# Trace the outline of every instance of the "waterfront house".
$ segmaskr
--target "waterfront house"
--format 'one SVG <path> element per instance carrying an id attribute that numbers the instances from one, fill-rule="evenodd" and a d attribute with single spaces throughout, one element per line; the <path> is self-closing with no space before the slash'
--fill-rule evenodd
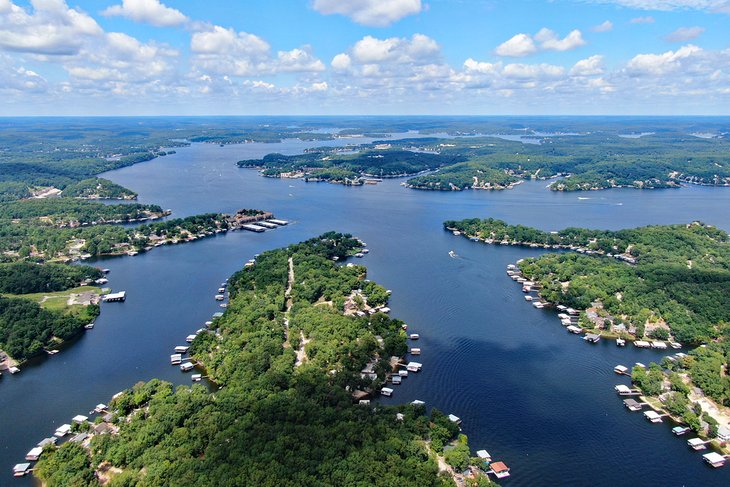
<path id="1" fill-rule="evenodd" d="M 730 442 L 730 427 L 722 425 L 718 427 L 717 438 L 722 442 Z"/>
<path id="2" fill-rule="evenodd" d="M 87 433 L 79 433 L 73 437 L 69 440 L 70 442 L 79 443 L 79 444 L 86 440 L 89 436 Z"/>

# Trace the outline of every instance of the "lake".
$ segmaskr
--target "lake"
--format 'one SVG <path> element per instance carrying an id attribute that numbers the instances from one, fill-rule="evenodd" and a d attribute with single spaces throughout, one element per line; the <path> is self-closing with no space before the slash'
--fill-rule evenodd
<path id="1" fill-rule="evenodd" d="M 139 193 L 139 201 L 172 209 L 175 216 L 250 208 L 269 210 L 291 225 L 261 234 L 234 232 L 182 245 L 161 247 L 137 256 L 102 259 L 93 264 L 109 268 L 110 287 L 128 292 L 126 303 L 104 303 L 96 327 L 56 355 L 25 366 L 20 374 L 0 379 L 0 484 L 30 485 L 31 479 L 11 480 L 10 471 L 34 445 L 76 414 L 84 414 L 122 389 L 154 377 L 189 385 L 190 377 L 169 364 L 170 352 L 219 309 L 213 297 L 219 284 L 257 253 L 294 243 L 330 230 L 352 233 L 366 241 L 371 253 L 357 262 L 368 266 L 370 277 L 392 291 L 391 315 L 406 321 L 421 337 L 423 372 L 409 376 L 386 403 L 399 403 L 417 399 L 461 418 L 473 451 L 484 448 L 511 467 L 513 476 L 504 485 L 730 485 L 730 468 L 712 470 L 686 444 L 686 438 L 672 436 L 669 424 L 651 424 L 639 413 L 629 413 L 613 390 L 615 384 L 629 382 L 613 373 L 614 365 L 657 360 L 669 352 L 617 347 L 607 340 L 593 346 L 566 332 L 552 310 L 537 310 L 524 300 L 521 287 L 508 278 L 504 268 L 518 259 L 543 253 L 536 249 L 490 246 L 455 237 L 441 228 L 443 220 L 489 216 L 553 231 L 569 226 L 612 229 L 700 220 L 730 230 L 730 190 L 701 187 L 646 191 L 625 189 L 585 193 L 557 193 L 546 190 L 547 181 L 527 182 L 510 191 L 429 192 L 406 189 L 397 178 L 372 186 L 354 187 L 259 177 L 256 170 L 238 169 L 234 162 L 275 152 L 294 154 L 318 145 L 359 143 L 370 139 L 343 139 L 326 143 L 289 140 L 276 144 L 213 145 L 201 144 L 176 149 L 178 153 L 102 175 Z"/>

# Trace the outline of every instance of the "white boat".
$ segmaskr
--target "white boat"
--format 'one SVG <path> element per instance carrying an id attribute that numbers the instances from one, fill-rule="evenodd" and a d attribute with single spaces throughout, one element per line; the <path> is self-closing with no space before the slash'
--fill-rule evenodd
<path id="1" fill-rule="evenodd" d="M 90 330 L 94 328 L 94 323 L 88 323 L 90 324 L 87 324 L 83 327 L 87 330 Z"/>
<path id="2" fill-rule="evenodd" d="M 624 339 L 620 338 L 617 338 L 616 341 L 616 345 L 620 347 L 626 346 L 625 345 L 626 343 Z"/>
<path id="3" fill-rule="evenodd" d="M 409 338 L 412 340 L 418 340 L 420 338 L 419 334 L 415 333 L 413 333 L 409 335 Z"/>
<path id="4" fill-rule="evenodd" d="M 455 252 L 456 251 L 450 250 L 448 253 L 450 257 L 454 258 L 458 256 L 457 255 Z"/>

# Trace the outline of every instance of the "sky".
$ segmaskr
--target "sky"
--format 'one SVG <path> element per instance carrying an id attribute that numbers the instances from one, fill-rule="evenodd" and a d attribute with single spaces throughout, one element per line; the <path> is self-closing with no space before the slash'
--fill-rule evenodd
<path id="1" fill-rule="evenodd" d="M 420 115 L 730 115 L 730 0 L 96 0 L 0 0 L 0 116 L 67 115 Z"/>

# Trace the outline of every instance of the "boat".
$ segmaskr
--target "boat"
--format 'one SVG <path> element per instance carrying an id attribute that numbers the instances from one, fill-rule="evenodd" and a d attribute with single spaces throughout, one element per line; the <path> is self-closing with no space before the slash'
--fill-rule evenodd
<path id="1" fill-rule="evenodd" d="M 676 342 L 669 342 L 670 346 L 674 349 L 679 349 L 683 346 L 680 343 Z"/>
<path id="2" fill-rule="evenodd" d="M 217 294 L 216 296 L 215 294 L 215 300 L 219 301 L 223 301 L 225 298 L 225 296 L 221 294 Z"/>
<path id="3" fill-rule="evenodd" d="M 94 328 L 94 323 L 89 323 L 84 326 L 85 329 L 90 330 Z"/>
<path id="4" fill-rule="evenodd" d="M 409 335 L 409 338 L 412 340 L 418 340 L 420 338 L 419 334 L 415 333 L 413 333 Z"/>
<path id="5" fill-rule="evenodd" d="M 617 338 L 616 341 L 616 345 L 620 347 L 621 347 L 625 346 L 626 342 L 625 339 L 621 338 Z"/>
<path id="6" fill-rule="evenodd" d="M 448 253 L 450 257 L 455 258 L 457 257 L 457 254 L 454 252 L 456 251 L 450 250 Z"/>

